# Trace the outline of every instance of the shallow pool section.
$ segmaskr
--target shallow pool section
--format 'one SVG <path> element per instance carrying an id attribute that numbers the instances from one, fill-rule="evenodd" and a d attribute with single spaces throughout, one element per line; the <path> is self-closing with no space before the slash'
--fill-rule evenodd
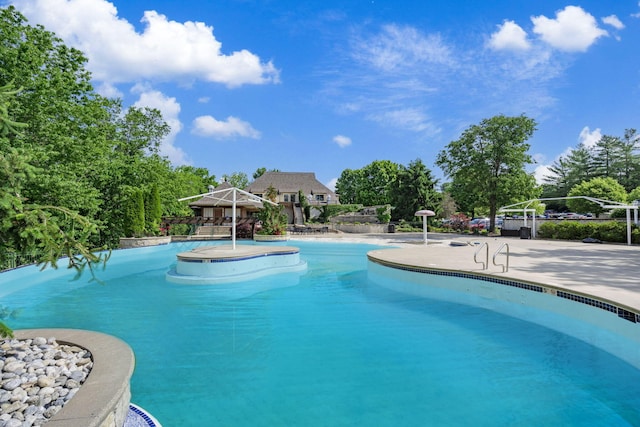
<path id="1" fill-rule="evenodd" d="M 300 259 L 299 248 L 289 246 L 257 245 L 237 245 L 215 245 L 201 246 L 185 252 L 178 253 L 176 266 L 167 273 L 167 280 L 177 283 L 188 284 L 209 284 L 230 283 L 254 280 L 266 275 L 278 274 L 292 272 L 300 272 L 306 270 L 307 266 L 306 262 Z"/>
<path id="2" fill-rule="evenodd" d="M 231 286 L 185 286 L 166 281 L 166 271 L 174 265 L 177 253 L 197 247 L 196 243 L 115 252 L 105 272 L 97 272 L 104 284 L 88 283 L 88 277 L 72 283 L 72 273 L 46 272 L 34 276 L 29 268 L 0 277 L 1 288 L 13 289 L 2 296 L 1 305 L 18 311 L 15 318 L 6 320 L 13 328 L 46 327 L 82 328 L 101 331 L 123 339 L 135 350 L 136 366 L 132 381 L 132 401 L 148 410 L 164 426 L 234 425 L 241 426 L 302 425 L 306 426 L 543 425 L 547 426 L 640 425 L 640 372 L 627 362 L 598 347 L 554 329 L 474 304 L 460 304 L 456 299 L 436 298 L 384 287 L 369 278 L 367 252 L 378 248 L 373 245 L 296 241 L 308 270 L 296 275 L 293 286 L 277 287 L 292 274 L 280 274 L 259 278 L 264 290 L 246 295 L 230 296 Z M 532 318 L 547 316 L 543 310 L 532 309 Z M 391 275 L 384 279 L 401 283 L 404 277 Z"/>

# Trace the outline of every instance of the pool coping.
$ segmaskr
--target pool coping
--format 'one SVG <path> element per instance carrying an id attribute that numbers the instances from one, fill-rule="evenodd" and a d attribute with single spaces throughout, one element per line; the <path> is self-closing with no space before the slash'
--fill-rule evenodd
<path id="1" fill-rule="evenodd" d="M 135 365 L 135 357 L 131 347 L 119 338 L 99 332 L 75 329 L 22 329 L 14 331 L 15 339 L 28 339 L 37 337 L 54 338 L 59 344 L 72 345 L 84 348 L 90 351 L 93 359 L 93 366 L 89 375 L 74 397 L 67 402 L 46 424 L 47 427 L 123 427 L 128 411 L 131 397 L 130 386 L 130 379 L 133 373 Z"/>
<path id="2" fill-rule="evenodd" d="M 598 308 L 616 315 L 620 318 L 640 325 L 640 311 L 624 304 L 595 295 L 578 291 L 565 287 L 539 283 L 534 281 L 502 277 L 497 277 L 493 274 L 486 274 L 454 269 L 418 266 L 386 260 L 384 256 L 380 256 L 382 252 L 372 251 L 367 254 L 368 260 L 385 267 L 426 274 L 445 276 L 451 276 L 474 279 L 508 286 L 512 286 L 534 292 L 538 292 L 551 295 Z"/>

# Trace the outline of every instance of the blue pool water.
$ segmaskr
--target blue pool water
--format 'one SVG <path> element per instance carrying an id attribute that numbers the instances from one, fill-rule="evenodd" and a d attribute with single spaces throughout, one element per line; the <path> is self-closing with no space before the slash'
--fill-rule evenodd
<path id="1" fill-rule="evenodd" d="M 560 333 L 480 308 L 397 293 L 368 282 L 366 251 L 378 248 L 373 245 L 301 241 L 287 243 L 298 247 L 309 268 L 302 274 L 262 277 L 258 293 L 234 293 L 234 289 L 217 286 L 172 284 L 165 280 L 165 274 L 175 261 L 175 254 L 196 247 L 196 243 L 115 252 L 105 272 L 97 272 L 104 284 L 68 281 L 72 274 L 58 270 L 30 275 L 33 267 L 0 275 L 0 305 L 22 309 L 18 317 L 8 321 L 13 328 L 60 327 L 96 330 L 122 338 L 135 350 L 136 366 L 132 381 L 132 400 L 153 414 L 165 426 L 443 426 L 531 426 L 640 425 L 640 371 L 603 351 Z M 252 284 L 233 284 L 251 288 Z"/>

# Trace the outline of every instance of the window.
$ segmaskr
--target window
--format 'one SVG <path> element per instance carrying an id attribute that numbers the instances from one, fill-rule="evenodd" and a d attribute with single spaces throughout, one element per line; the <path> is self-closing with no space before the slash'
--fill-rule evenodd
<path id="1" fill-rule="evenodd" d="M 319 202 L 324 202 L 325 198 L 324 200 L 324 194 L 316 194 L 315 196 L 315 200 Z"/>
<path id="2" fill-rule="evenodd" d="M 284 196 L 284 202 L 289 202 L 289 196 L 290 195 L 286 194 Z"/>

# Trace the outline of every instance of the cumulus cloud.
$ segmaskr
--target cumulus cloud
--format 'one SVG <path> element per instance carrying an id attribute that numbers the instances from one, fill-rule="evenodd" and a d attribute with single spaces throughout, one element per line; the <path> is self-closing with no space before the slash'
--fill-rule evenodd
<path id="1" fill-rule="evenodd" d="M 173 144 L 178 133 L 182 130 L 183 126 L 179 118 L 181 107 L 174 97 L 169 97 L 157 90 L 145 85 L 135 85 L 132 89 L 132 93 L 139 95 L 138 99 L 134 104 L 135 107 L 142 108 L 147 107 L 156 109 L 160 111 L 166 123 L 170 126 L 171 130 L 162 142 L 160 146 L 160 154 L 167 157 L 174 165 L 190 164 L 191 163 L 184 151 Z"/>
<path id="2" fill-rule="evenodd" d="M 128 21 L 119 17 L 116 7 L 107 0 L 14 0 L 13 4 L 32 22 L 41 24 L 58 35 L 68 44 L 84 52 L 89 59 L 88 66 L 96 80 L 113 83 L 147 80 L 168 80 L 172 79 L 197 80 L 219 83 L 232 87 L 248 84 L 278 83 L 279 73 L 272 62 L 264 62 L 256 55 L 245 49 L 226 54 L 222 50 L 222 43 L 214 36 L 212 27 L 200 22 L 175 22 L 153 10 L 144 12 L 142 19 L 144 30 L 140 33 Z"/>
<path id="3" fill-rule="evenodd" d="M 592 131 L 590 129 L 587 125 L 582 130 L 579 135 L 579 142 L 588 148 L 593 148 L 596 144 L 602 137 L 601 129 L 599 128 Z"/>
<path id="4" fill-rule="evenodd" d="M 563 10 L 557 11 L 555 20 L 542 16 L 532 17 L 531 19 L 534 25 L 533 32 L 539 35 L 542 40 L 554 48 L 565 51 L 572 52 L 581 52 L 585 51 L 601 37 L 609 35 L 606 31 L 598 27 L 596 19 L 580 7 L 574 6 L 567 6 Z"/>
<path id="5" fill-rule="evenodd" d="M 336 135 L 333 139 L 333 140 L 339 147 L 343 148 L 347 146 L 351 145 L 352 141 L 351 138 L 341 135 Z"/>
<path id="6" fill-rule="evenodd" d="M 619 19 L 616 15 L 612 15 L 605 17 L 601 18 L 602 22 L 615 28 L 616 29 L 620 30 L 625 28 L 625 26 Z"/>
<path id="7" fill-rule="evenodd" d="M 257 139 L 261 138 L 261 133 L 253 128 L 251 124 L 233 116 L 229 116 L 225 121 L 216 120 L 213 116 L 207 115 L 198 117 L 194 119 L 192 133 L 198 135 L 208 137 L 212 137 L 216 139 L 229 139 L 237 137 L 243 137 Z"/>
<path id="8" fill-rule="evenodd" d="M 497 50 L 526 50 L 530 48 L 530 44 L 527 38 L 527 34 L 519 25 L 512 21 L 506 20 L 503 24 L 498 26 L 499 27 L 498 31 L 492 34 L 489 43 L 490 47 Z"/>

